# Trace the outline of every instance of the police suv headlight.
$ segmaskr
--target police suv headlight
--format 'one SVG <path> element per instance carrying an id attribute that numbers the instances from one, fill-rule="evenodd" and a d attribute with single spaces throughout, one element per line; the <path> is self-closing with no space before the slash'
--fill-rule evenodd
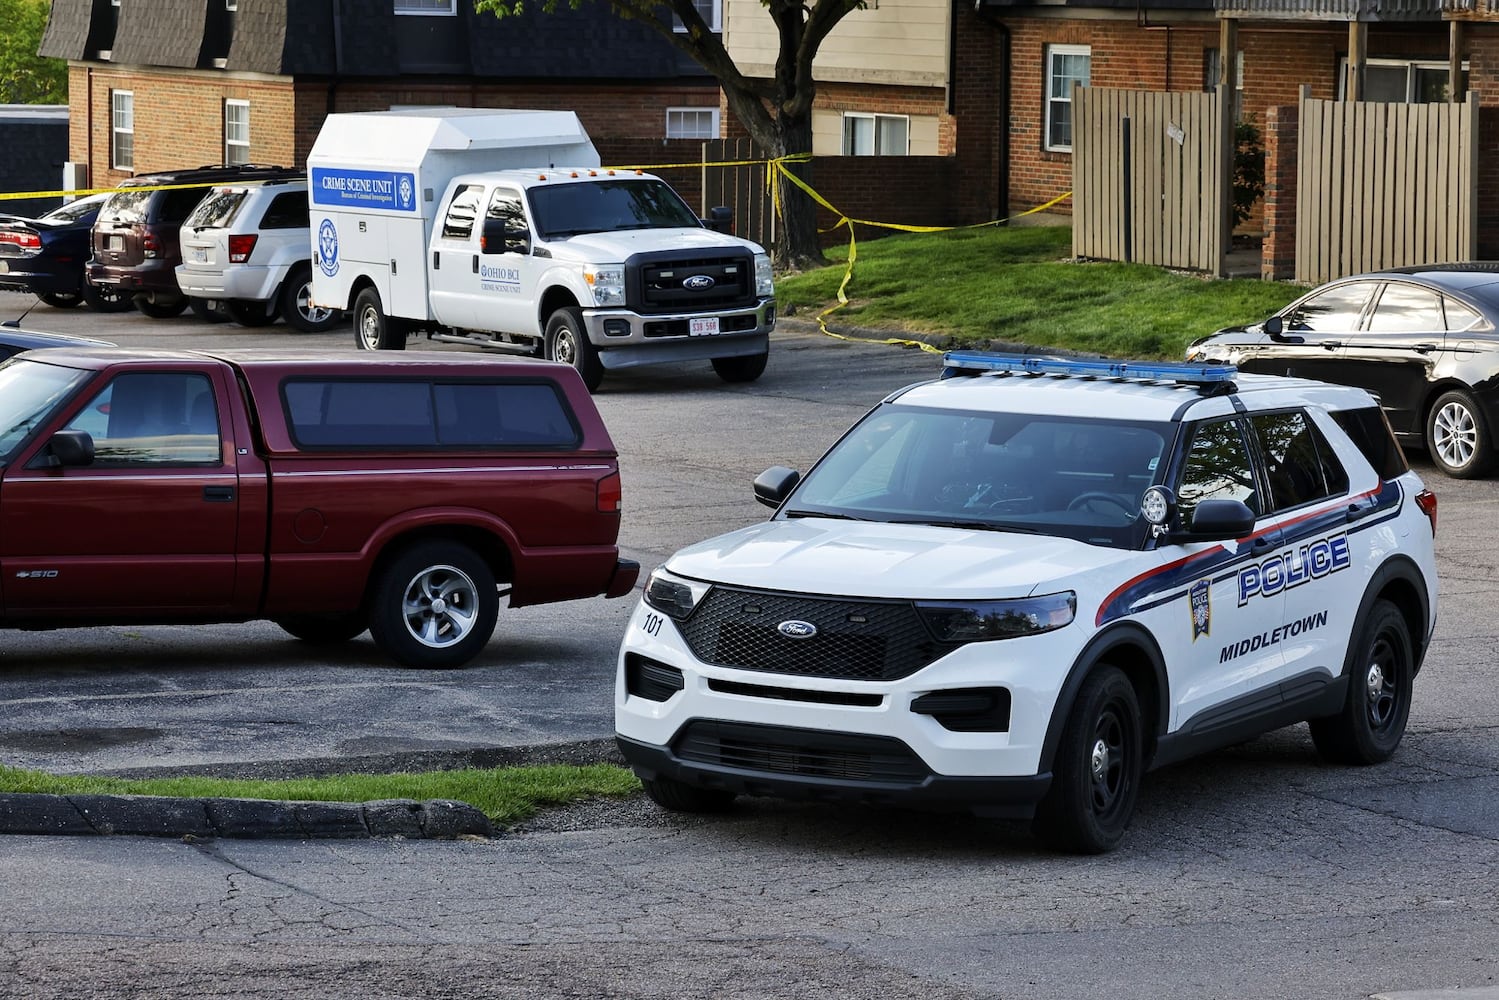
<path id="1" fill-rule="evenodd" d="M 644 588 L 644 600 L 650 606 L 676 620 L 682 620 L 689 616 L 711 588 L 709 584 L 683 578 L 670 573 L 659 566 L 649 577 Z"/>
<path id="2" fill-rule="evenodd" d="M 774 295 L 774 277 L 770 258 L 768 254 L 761 253 L 754 256 L 756 295 L 760 297 L 770 297 Z"/>
<path id="3" fill-rule="evenodd" d="M 916 606 L 923 619 L 940 641 L 957 643 L 1005 639 L 1048 632 L 1069 625 L 1075 618 L 1077 602 L 1075 592 L 1067 592 L 1015 599 L 988 601 L 918 602 Z"/>
<path id="4" fill-rule="evenodd" d="M 585 270 L 584 276 L 592 291 L 595 305 L 600 306 L 623 306 L 626 300 L 625 290 L 624 267 L 621 263 L 596 266 L 590 270 Z"/>

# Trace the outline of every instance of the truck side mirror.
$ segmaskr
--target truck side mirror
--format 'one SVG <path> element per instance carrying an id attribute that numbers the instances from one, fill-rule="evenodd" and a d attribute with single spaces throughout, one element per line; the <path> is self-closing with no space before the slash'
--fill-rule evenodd
<path id="1" fill-rule="evenodd" d="M 530 253 L 531 245 L 529 230 L 516 229 L 508 225 L 506 219 L 490 219 L 486 218 L 481 231 L 481 251 L 486 254 L 512 252 L 524 255 Z"/>
<path id="2" fill-rule="evenodd" d="M 710 229 L 728 235 L 733 235 L 734 229 L 733 209 L 728 206 L 719 206 L 711 208 L 708 216 L 704 221 L 705 226 Z"/>
<path id="3" fill-rule="evenodd" d="M 95 457 L 95 445 L 90 433 L 78 429 L 66 429 L 55 432 L 49 440 L 47 449 L 39 456 L 39 464 L 45 467 L 80 467 L 92 465 Z"/>

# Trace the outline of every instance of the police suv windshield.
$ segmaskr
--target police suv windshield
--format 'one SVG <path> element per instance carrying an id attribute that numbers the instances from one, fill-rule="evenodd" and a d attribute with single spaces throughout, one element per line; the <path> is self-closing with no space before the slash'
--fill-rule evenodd
<path id="1" fill-rule="evenodd" d="M 543 239 L 560 239 L 584 233 L 661 228 L 702 228 L 702 222 L 668 185 L 656 179 L 622 179 L 559 184 L 532 188 L 528 193 L 537 229 Z"/>
<path id="2" fill-rule="evenodd" d="M 1174 425 L 1058 416 L 928 409 L 886 403 L 854 427 L 807 476 L 782 508 L 781 517 L 829 516 L 891 523 L 916 523 L 1054 535 L 1115 547 L 1137 547 L 1147 531 L 1139 510 L 1142 492 L 1157 480 Z"/>

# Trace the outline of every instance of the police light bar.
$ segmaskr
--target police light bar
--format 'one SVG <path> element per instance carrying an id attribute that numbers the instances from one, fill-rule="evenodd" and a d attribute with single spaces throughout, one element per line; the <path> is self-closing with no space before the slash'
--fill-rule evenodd
<path id="1" fill-rule="evenodd" d="M 1086 359 L 1069 359 L 995 354 L 980 352 L 949 352 L 944 354 L 942 378 L 986 372 L 1033 374 L 1048 374 L 1082 377 L 1168 381 L 1197 385 L 1215 385 L 1231 382 L 1237 375 L 1237 367 L 1230 365 L 1203 365 L 1167 362 L 1120 362 Z"/>

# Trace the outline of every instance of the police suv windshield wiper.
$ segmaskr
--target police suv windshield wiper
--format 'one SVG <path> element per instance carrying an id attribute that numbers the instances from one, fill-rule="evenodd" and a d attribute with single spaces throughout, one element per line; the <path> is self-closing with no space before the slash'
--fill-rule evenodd
<path id="1" fill-rule="evenodd" d="M 918 524 L 938 527 L 1032 534 L 1042 533 L 1040 529 L 986 520 L 953 520 L 926 518 L 893 518 L 887 523 L 909 524 Z"/>
<path id="2" fill-rule="evenodd" d="M 839 520 L 856 521 L 867 521 L 872 519 L 847 514 L 801 509 L 792 509 L 784 512 L 784 516 L 790 518 L 813 517 Z"/>

